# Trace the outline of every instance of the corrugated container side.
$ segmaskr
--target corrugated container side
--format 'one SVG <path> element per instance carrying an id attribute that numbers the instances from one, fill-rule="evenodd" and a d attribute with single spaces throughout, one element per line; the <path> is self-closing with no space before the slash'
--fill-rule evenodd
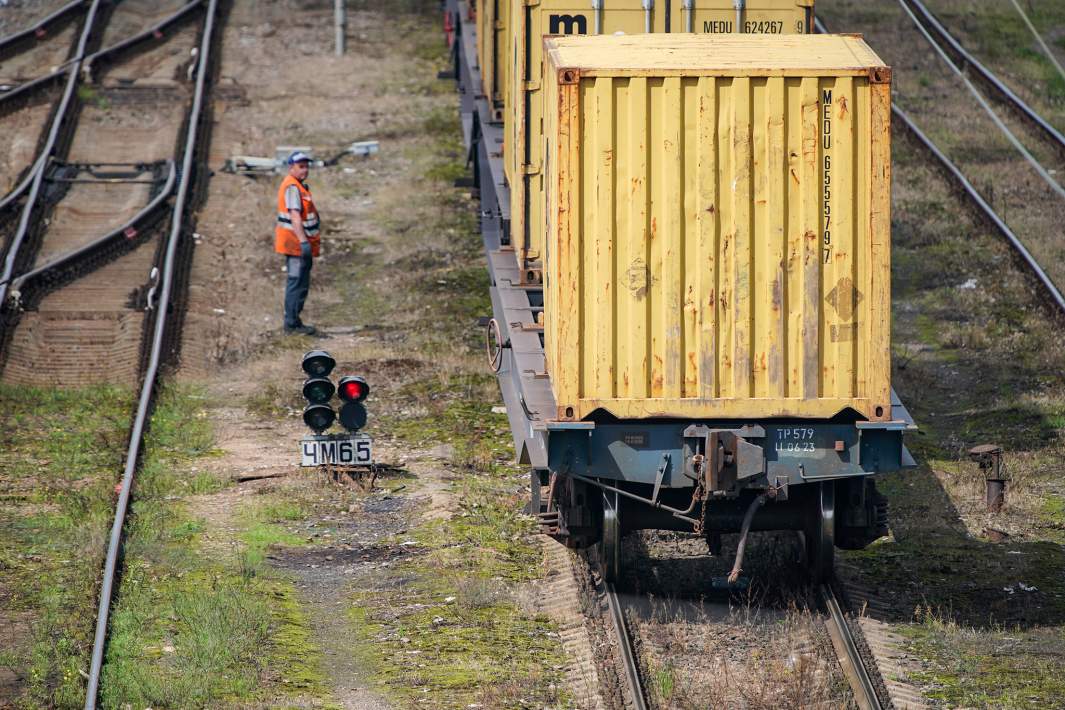
<path id="1" fill-rule="evenodd" d="M 510 30 L 510 16 L 511 0 L 479 0 L 477 12 L 477 43 L 483 92 L 497 110 L 503 107 L 507 90 L 508 71 L 506 71 Z"/>
<path id="2" fill-rule="evenodd" d="M 547 359 L 561 419 L 583 419 L 599 408 L 624 419 L 653 417 L 742 418 L 786 416 L 828 418 L 850 407 L 869 420 L 890 419 L 890 93 L 887 70 L 851 76 L 807 75 L 719 76 L 581 76 L 580 67 L 550 67 L 546 75 L 545 160 L 548 230 L 545 257 L 545 334 Z"/>
<path id="3" fill-rule="evenodd" d="M 527 0 L 510 0 L 507 74 L 505 100 L 505 172 L 511 188 L 511 235 L 521 263 L 541 258 L 543 239 L 543 177 L 540 155 L 542 151 L 543 122 L 542 81 L 543 37 L 552 35 L 593 34 L 596 28 L 595 13 L 587 0 L 542 0 L 532 5 Z M 751 34 L 800 34 L 812 31 L 814 0 L 749 0 L 743 13 L 744 30 Z M 649 11 L 645 9 L 643 0 L 604 0 L 599 15 L 599 33 L 606 35 L 622 32 L 629 35 L 644 33 L 649 20 L 653 33 L 667 32 L 665 2 L 654 3 Z M 669 32 L 682 32 L 690 25 L 695 33 L 734 33 L 736 26 L 735 0 L 699 0 L 691 13 L 675 2 L 671 12 Z"/>

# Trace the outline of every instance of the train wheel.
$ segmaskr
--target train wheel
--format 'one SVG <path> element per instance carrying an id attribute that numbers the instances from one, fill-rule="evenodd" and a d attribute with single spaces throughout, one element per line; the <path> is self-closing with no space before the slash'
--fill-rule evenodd
<path id="1" fill-rule="evenodd" d="M 823 482 L 816 485 L 817 491 L 811 506 L 807 524 L 804 533 L 807 562 L 812 580 L 817 583 L 829 580 L 833 574 L 834 552 L 834 530 L 835 526 L 834 511 L 834 498 L 835 486 L 834 482 Z"/>
<path id="2" fill-rule="evenodd" d="M 621 532 L 618 510 L 618 497 L 616 493 L 611 491 L 603 491 L 602 496 L 603 519 L 602 536 L 598 551 L 600 571 L 605 583 L 615 583 L 620 575 Z"/>

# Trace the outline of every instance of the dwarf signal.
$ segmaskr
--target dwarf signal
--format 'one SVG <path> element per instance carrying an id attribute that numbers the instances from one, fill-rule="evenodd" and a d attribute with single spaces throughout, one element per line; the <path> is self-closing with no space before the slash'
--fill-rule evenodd
<path id="1" fill-rule="evenodd" d="M 363 402 L 369 394 L 370 387 L 364 378 L 356 376 L 342 376 L 336 386 L 330 378 L 337 361 L 326 351 L 315 350 L 305 354 L 302 361 L 302 368 L 308 377 L 303 384 L 302 393 L 307 402 L 303 412 L 303 419 L 306 425 L 317 434 L 321 434 L 332 426 L 337 419 L 337 411 L 329 404 L 335 393 L 342 401 L 339 411 L 340 424 L 348 431 L 353 433 L 365 427 L 367 420 L 367 411 Z"/>

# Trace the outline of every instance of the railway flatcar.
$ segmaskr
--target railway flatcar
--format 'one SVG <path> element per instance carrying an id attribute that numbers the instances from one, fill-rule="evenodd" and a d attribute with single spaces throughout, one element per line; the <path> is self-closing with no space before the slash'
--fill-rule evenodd
<path id="1" fill-rule="evenodd" d="M 471 148 L 494 307 L 486 335 L 489 361 L 499 380 L 519 461 L 532 468 L 530 508 L 544 531 L 575 548 L 596 546 L 605 579 L 619 575 L 621 536 L 638 529 L 669 529 L 705 535 L 711 552 L 718 551 L 722 534 L 766 530 L 801 530 L 813 578 L 830 576 L 835 546 L 859 549 L 886 532 L 886 504 L 870 477 L 913 465 L 902 439 L 914 423 L 890 388 L 890 71 L 859 37 L 655 34 L 548 37 L 539 80 L 543 130 L 531 150 L 544 177 L 542 283 L 531 282 L 519 249 L 507 239 L 506 216 L 513 196 L 505 176 L 506 145 L 477 71 L 474 29 L 461 2 L 453 7 L 464 132 Z"/>

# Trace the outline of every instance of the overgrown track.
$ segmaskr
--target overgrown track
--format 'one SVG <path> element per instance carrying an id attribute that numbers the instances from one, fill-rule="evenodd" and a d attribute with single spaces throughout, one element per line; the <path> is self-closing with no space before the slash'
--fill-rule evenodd
<path id="1" fill-rule="evenodd" d="M 86 710 L 95 709 L 107 637 L 108 623 L 125 520 L 134 476 L 138 465 L 141 444 L 155 395 L 157 382 L 169 341 L 174 338 L 173 318 L 168 317 L 172 301 L 176 297 L 175 286 L 182 278 L 181 242 L 186 228 L 187 209 L 191 201 L 197 159 L 201 154 L 201 124 L 207 123 L 204 119 L 207 83 L 212 67 L 211 49 L 215 39 L 216 16 L 218 12 L 218 0 L 209 0 L 203 24 L 195 74 L 196 82 L 184 136 L 179 182 L 173 206 L 169 232 L 165 240 L 153 329 L 147 353 L 147 366 L 143 379 L 125 462 L 125 466 L 103 572 L 93 648 L 85 705 Z"/>
<path id="2" fill-rule="evenodd" d="M 921 0 L 901 0 L 910 9 L 917 20 L 934 39 L 936 44 L 960 67 L 969 69 L 989 94 L 1007 106 L 1020 119 L 1035 129 L 1049 144 L 1059 156 L 1065 157 L 1065 136 L 1015 93 L 990 70 L 962 46 L 943 24 L 929 10 Z"/>
<path id="3" fill-rule="evenodd" d="M 883 684 L 877 682 L 880 676 L 878 668 L 868 666 L 874 659 L 861 649 L 867 645 L 858 643 L 857 633 L 848 621 L 841 604 L 832 585 L 825 584 L 816 588 L 823 610 L 823 621 L 837 656 L 842 671 L 853 694 L 854 703 L 862 710 L 879 710 L 891 706 L 891 698 L 881 697 Z M 626 695 L 624 699 L 625 707 L 640 710 L 648 708 L 647 696 L 641 674 L 641 665 L 634 651 L 632 641 L 634 634 L 629 627 L 623 604 L 613 584 L 606 584 L 605 589 L 609 627 L 618 651 L 619 677 Z"/>
<path id="4" fill-rule="evenodd" d="M 95 368 L 102 373 L 121 368 L 121 359 L 102 332 L 110 321 L 131 351 L 126 374 L 139 391 L 101 582 L 85 708 L 96 707 L 126 513 L 142 444 L 162 367 L 175 358 L 190 254 L 191 213 L 203 188 L 208 125 L 206 98 L 217 34 L 218 0 L 195 1 L 98 52 L 91 51 L 115 17 L 102 12 L 103 0 L 92 0 L 87 7 L 74 57 L 60 70 L 65 82 L 38 157 L 21 189 L 0 203 L 0 208 L 19 209 L 17 227 L 8 241 L 0 284 L 0 355 L 10 356 L 17 329 L 32 326 L 22 346 L 56 323 L 44 324 L 36 307 L 50 303 L 64 338 L 22 360 L 29 370 L 66 374 L 65 368 Z M 163 32 L 202 9 L 200 26 L 179 29 L 190 41 L 167 46 Z M 90 68 L 101 71 L 104 82 L 86 83 Z M 121 75 L 117 82 L 106 83 L 107 71 L 113 67 Z M 4 376 L 11 372 L 11 357 L 3 358 Z M 158 6 L 144 3 L 148 15 L 159 13 Z"/>
<path id="5" fill-rule="evenodd" d="M 892 115 L 901 121 L 909 134 L 940 169 L 954 188 L 963 196 L 969 206 L 1007 241 L 1027 270 L 1036 278 L 1052 308 L 1060 314 L 1065 316 L 1065 297 L 1059 288 L 1049 277 L 1043 267 L 1003 219 L 979 193 L 965 175 L 895 102 L 892 102 Z M 822 33 L 830 32 L 819 17 L 816 21 L 817 30 Z"/>

